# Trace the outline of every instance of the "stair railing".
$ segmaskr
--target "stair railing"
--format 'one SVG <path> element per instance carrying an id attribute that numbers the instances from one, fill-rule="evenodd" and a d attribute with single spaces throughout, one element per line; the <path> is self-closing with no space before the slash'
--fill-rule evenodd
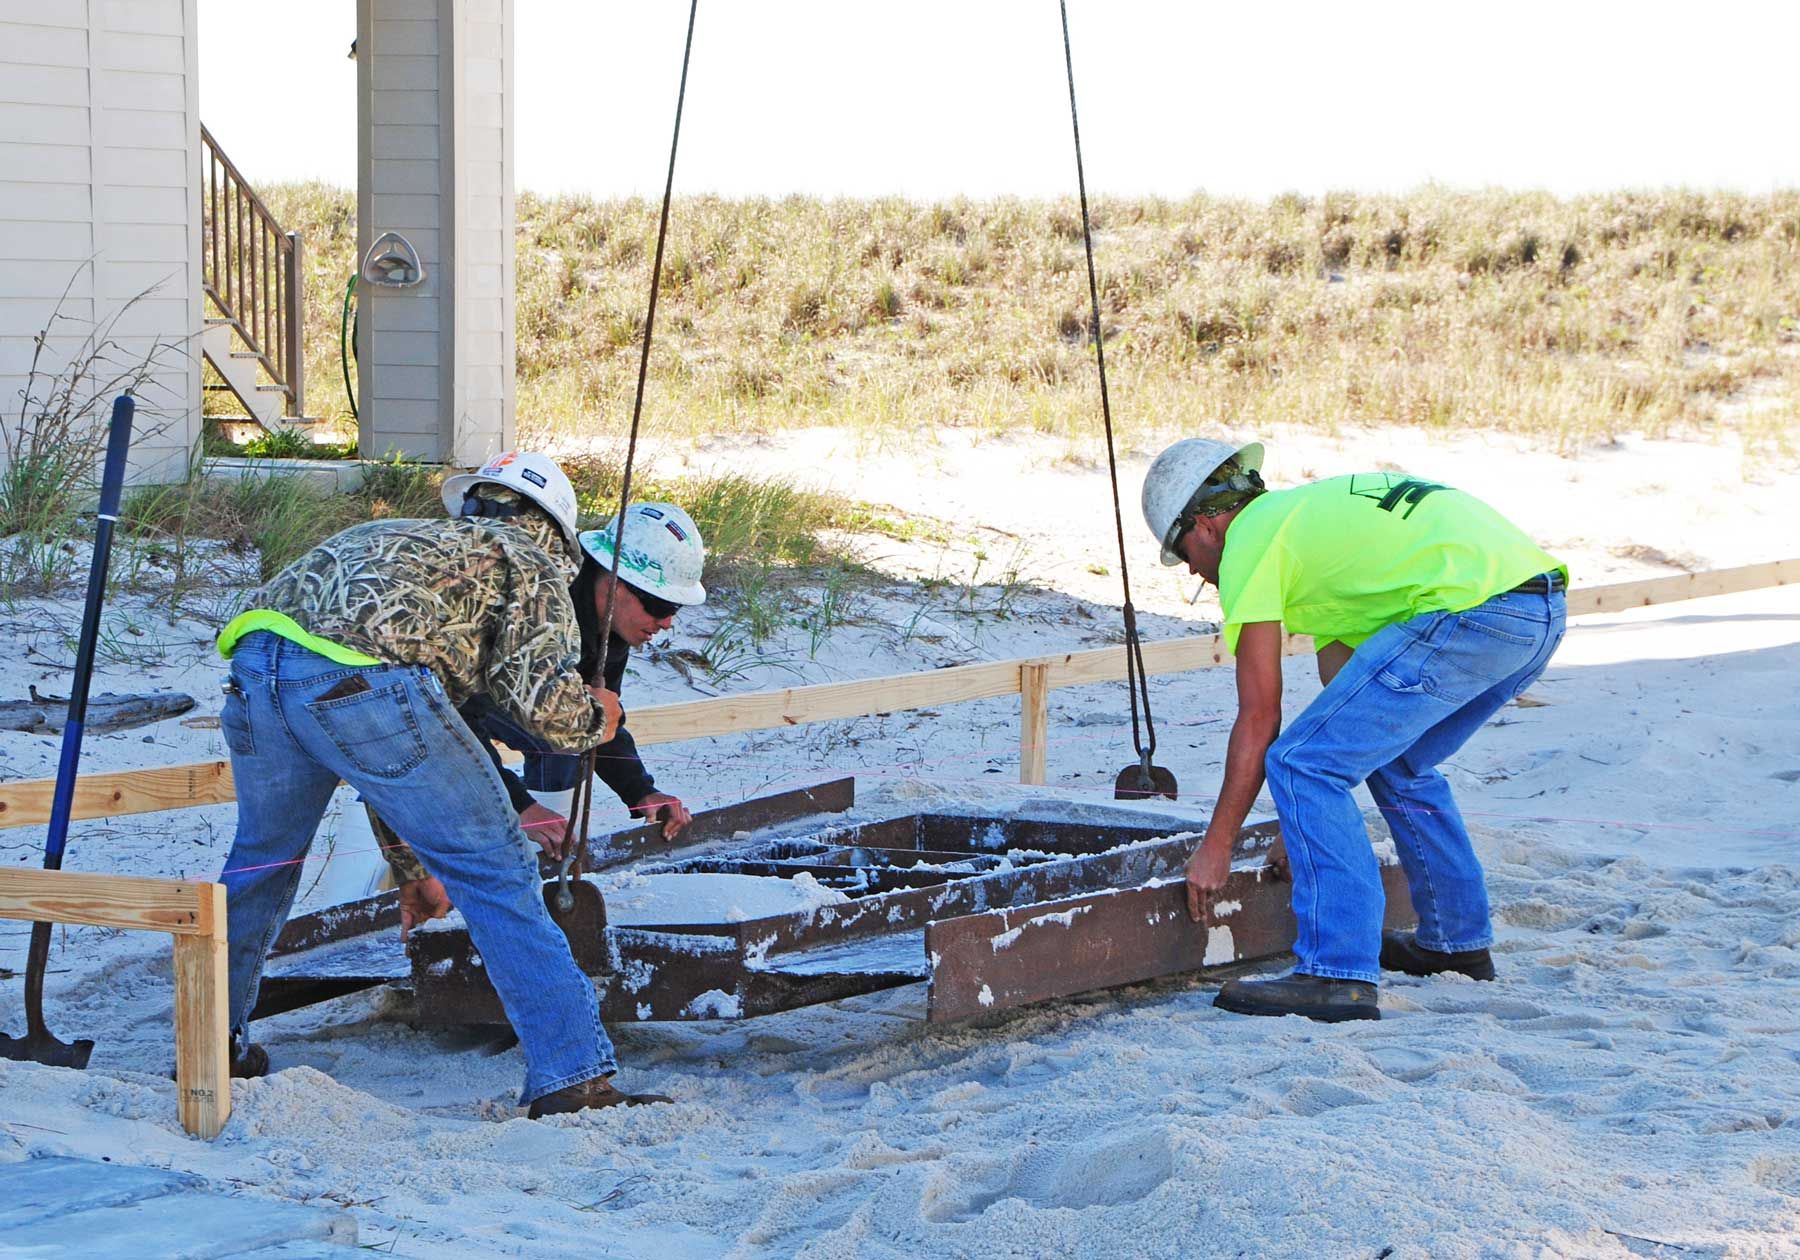
<path id="1" fill-rule="evenodd" d="M 206 294 L 284 396 L 284 411 L 291 417 L 304 416 L 304 394 L 302 242 L 298 233 L 285 231 L 208 131 L 202 125 L 203 287 Z"/>

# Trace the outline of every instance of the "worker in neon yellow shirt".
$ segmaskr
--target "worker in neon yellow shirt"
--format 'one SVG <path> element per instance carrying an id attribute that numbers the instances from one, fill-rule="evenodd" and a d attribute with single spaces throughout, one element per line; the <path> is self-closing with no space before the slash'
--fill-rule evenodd
<path id="1" fill-rule="evenodd" d="M 1227 982 L 1214 1004 L 1245 1015 L 1299 1014 L 1325 1021 L 1379 1018 L 1378 983 L 1382 968 L 1421 976 L 1451 971 L 1490 980 L 1492 930 L 1482 869 L 1439 765 L 1542 672 L 1565 632 L 1567 569 L 1492 508 L 1465 492 L 1400 473 L 1360 473 L 1272 491 L 1261 482 L 1262 447 L 1188 438 L 1163 451 L 1146 475 L 1142 506 L 1167 564 L 1184 563 L 1220 590 L 1225 640 L 1236 657 L 1238 713 L 1231 733 L 1222 787 L 1208 829 L 1187 866 L 1189 913 L 1199 921 L 1204 903 L 1225 884 L 1235 839 L 1265 780 L 1277 807 L 1293 882 L 1297 967 L 1283 979 Z M 1416 933 L 1383 932 L 1384 898 L 1378 868 L 1352 790 L 1366 782 L 1392 832 L 1419 919 Z M 1315 637 L 1322 692 L 1284 733 L 1281 729 L 1283 629 Z"/>

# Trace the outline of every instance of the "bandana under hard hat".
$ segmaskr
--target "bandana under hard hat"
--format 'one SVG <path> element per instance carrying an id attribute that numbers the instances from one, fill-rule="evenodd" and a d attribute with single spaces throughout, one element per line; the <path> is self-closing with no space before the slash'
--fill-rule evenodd
<path id="1" fill-rule="evenodd" d="M 523 495 L 505 486 L 490 482 L 476 485 L 467 493 L 485 504 L 492 504 L 501 510 L 490 515 L 473 516 L 466 513 L 461 519 L 482 519 L 504 524 L 525 534 L 548 556 L 571 583 L 579 570 L 580 554 L 571 550 L 560 526 Z"/>

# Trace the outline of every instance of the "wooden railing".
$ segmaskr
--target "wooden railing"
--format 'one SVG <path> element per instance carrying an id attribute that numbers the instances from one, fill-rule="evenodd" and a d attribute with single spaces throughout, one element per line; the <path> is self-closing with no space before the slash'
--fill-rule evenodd
<path id="1" fill-rule="evenodd" d="M 304 316 L 303 254 L 301 236 L 282 227 L 203 125 L 202 129 L 203 287 L 206 296 L 261 365 L 283 397 L 287 416 L 304 416 L 304 357 L 302 351 Z"/>
<path id="2" fill-rule="evenodd" d="M 222 884 L 27 869 L 0 871 L 0 918 L 161 932 L 173 936 L 175 1064 L 177 1111 L 184 1130 L 209 1140 L 219 1135 L 232 1110 L 229 1060 L 226 890 Z"/>
<path id="3" fill-rule="evenodd" d="M 823 684 L 631 709 L 629 723 L 637 744 L 666 743 L 1016 695 L 1021 695 L 1020 771 L 1022 783 L 1045 783 L 1049 695 L 1054 689 L 1124 679 L 1124 648 L 1114 646 L 1029 658 L 971 664 L 904 675 Z M 228 802 L 236 798 L 229 762 L 213 761 L 143 770 L 81 775 L 76 781 L 72 817 L 78 819 L 118 816 Z M 1566 604 L 1572 617 L 1800 583 L 1800 557 L 1714 571 L 1569 590 Z M 1222 665 L 1232 659 L 1218 634 L 1144 643 L 1144 665 L 1149 675 L 1163 675 Z M 45 823 L 50 816 L 55 780 L 0 781 L 0 829 Z M 1310 638 L 1290 635 L 1283 640 L 1286 655 L 1312 651 Z"/>

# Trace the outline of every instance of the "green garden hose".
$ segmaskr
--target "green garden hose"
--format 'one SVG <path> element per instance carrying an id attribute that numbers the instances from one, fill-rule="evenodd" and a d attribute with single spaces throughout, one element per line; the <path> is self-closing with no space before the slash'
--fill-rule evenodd
<path id="1" fill-rule="evenodd" d="M 353 419 L 358 419 L 355 389 L 351 387 L 350 358 L 353 351 L 355 327 L 352 321 L 351 312 L 357 277 L 353 272 L 346 287 L 340 329 L 340 361 L 348 405 Z"/>

